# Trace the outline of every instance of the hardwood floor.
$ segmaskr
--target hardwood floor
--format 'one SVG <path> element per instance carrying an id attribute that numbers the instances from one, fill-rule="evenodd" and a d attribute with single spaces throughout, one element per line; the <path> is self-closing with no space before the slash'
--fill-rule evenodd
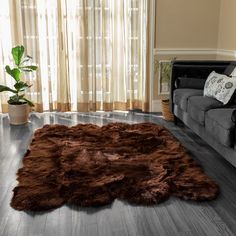
<path id="1" fill-rule="evenodd" d="M 164 235 L 176 236 L 180 235 L 185 236 L 195 235 L 200 236 L 217 236 L 236 235 L 236 169 L 227 162 L 202 140 L 188 129 L 183 127 L 177 127 L 172 123 L 166 122 L 156 115 L 151 115 L 139 113 L 47 113 L 43 114 L 33 113 L 30 118 L 31 122 L 26 125 L 18 126 L 9 126 L 7 115 L 0 115 L 0 230 L 0 235 L 7 236 L 28 236 L 40 235 L 51 236 L 68 236 L 72 235 L 89 236 L 97 235 L 102 236 L 123 236 L 130 235 L 139 236 Z M 207 202 L 197 202 L 185 201 L 172 197 L 163 203 L 149 207 L 141 206 L 133 206 L 117 200 L 112 204 L 104 207 L 94 208 L 83 208 L 72 206 L 64 206 L 53 211 L 42 213 L 28 213 L 16 211 L 9 206 L 10 200 L 12 196 L 12 190 L 17 183 L 15 174 L 20 166 L 22 157 L 26 150 L 35 129 L 43 126 L 43 124 L 52 124 L 57 123 L 70 126 L 80 123 L 93 123 L 99 125 L 103 125 L 110 122 L 125 122 L 129 123 L 148 122 L 153 122 L 167 127 L 173 134 L 190 152 L 193 158 L 203 166 L 207 174 L 211 177 L 220 185 L 221 191 L 219 196 L 216 200 Z"/>

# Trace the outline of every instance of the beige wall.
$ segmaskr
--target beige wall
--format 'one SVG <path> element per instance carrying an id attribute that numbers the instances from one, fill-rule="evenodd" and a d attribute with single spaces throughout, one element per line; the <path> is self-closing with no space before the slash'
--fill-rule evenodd
<path id="1" fill-rule="evenodd" d="M 207 49 L 236 50 L 236 0 L 156 0 L 156 5 L 155 48 L 160 49 L 177 49 L 186 48 L 191 50 L 202 49 Z M 179 59 L 207 59 L 215 59 L 236 60 L 232 55 L 219 55 L 215 53 L 211 54 L 208 53 L 204 54 L 170 54 L 166 55 L 165 53 L 161 54 L 160 53 L 154 56 L 154 61 L 157 60 L 170 59 L 176 57 Z M 158 95 L 158 72 L 156 72 L 154 76 L 153 89 L 153 99 L 157 100 L 161 98 Z"/>
<path id="2" fill-rule="evenodd" d="M 216 48 L 217 46 L 218 31 L 220 8 L 220 0 L 156 0 L 156 25 L 155 48 Z M 230 0 L 232 1 L 236 1 L 236 0 Z M 222 0 L 227 1 L 229 0 Z"/>
<path id="3" fill-rule="evenodd" d="M 218 37 L 218 49 L 231 50 L 235 51 L 236 49 L 236 0 L 221 0 L 220 11 Z M 227 56 L 218 56 L 217 59 L 223 58 L 227 58 Z"/>

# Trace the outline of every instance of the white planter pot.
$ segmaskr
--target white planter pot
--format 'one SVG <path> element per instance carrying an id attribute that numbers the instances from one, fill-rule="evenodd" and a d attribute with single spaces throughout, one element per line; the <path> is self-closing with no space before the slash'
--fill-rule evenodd
<path id="1" fill-rule="evenodd" d="M 14 125 L 18 125 L 27 123 L 28 121 L 29 110 L 29 106 L 28 104 L 14 105 L 8 104 L 8 111 L 10 122 L 10 124 Z"/>

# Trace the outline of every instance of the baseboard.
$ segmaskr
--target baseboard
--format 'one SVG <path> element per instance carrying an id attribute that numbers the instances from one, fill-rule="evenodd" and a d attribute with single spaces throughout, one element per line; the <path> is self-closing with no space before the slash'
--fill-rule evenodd
<path id="1" fill-rule="evenodd" d="M 217 49 L 217 55 L 220 56 L 226 56 L 236 58 L 236 51 L 231 50 Z"/>
<path id="2" fill-rule="evenodd" d="M 152 112 L 161 112 L 161 100 L 153 100 L 152 103 Z"/>
<path id="3" fill-rule="evenodd" d="M 226 56 L 236 58 L 236 51 L 232 50 L 219 49 L 213 48 L 154 48 L 153 54 L 156 55 L 211 55 L 222 56 Z"/>

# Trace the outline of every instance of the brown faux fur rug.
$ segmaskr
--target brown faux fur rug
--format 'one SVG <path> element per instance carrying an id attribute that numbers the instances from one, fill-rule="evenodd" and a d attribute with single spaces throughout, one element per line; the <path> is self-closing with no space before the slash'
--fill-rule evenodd
<path id="1" fill-rule="evenodd" d="M 67 203 L 82 206 L 98 206 L 111 203 L 115 198 L 125 200 L 131 203 L 148 205 L 158 203 L 165 200 L 171 195 L 185 199 L 198 200 L 212 200 L 218 195 L 218 186 L 204 174 L 201 168 L 193 161 L 179 142 L 164 127 L 151 123 L 144 123 L 131 125 L 122 123 L 112 123 L 101 127 L 91 124 L 80 124 L 71 128 L 61 125 L 46 125 L 35 132 L 32 142 L 23 160 L 23 166 L 18 172 L 18 185 L 14 190 L 14 195 L 10 205 L 17 210 L 25 210 L 40 211 L 55 208 Z"/>

